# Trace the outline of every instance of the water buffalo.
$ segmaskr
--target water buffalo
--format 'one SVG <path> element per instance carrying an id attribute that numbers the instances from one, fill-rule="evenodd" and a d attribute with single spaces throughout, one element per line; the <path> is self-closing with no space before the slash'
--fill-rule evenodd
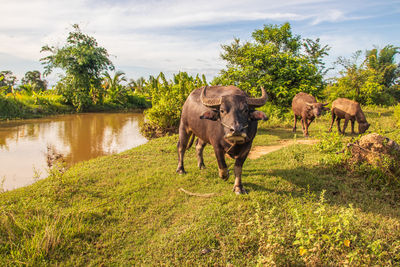
<path id="1" fill-rule="evenodd" d="M 293 98 L 292 103 L 292 109 L 294 113 L 294 123 L 293 132 L 296 132 L 296 128 L 297 118 L 300 117 L 301 119 L 302 127 L 304 136 L 308 136 L 308 128 L 311 123 L 315 118 L 320 116 L 324 110 L 330 110 L 324 107 L 329 103 L 321 104 L 323 103 L 318 103 L 314 97 L 304 92 L 300 92 Z"/>
<path id="2" fill-rule="evenodd" d="M 337 125 L 339 133 L 345 134 L 345 130 L 350 119 L 351 123 L 351 133 L 354 134 L 354 125 L 355 121 L 357 119 L 359 134 L 363 133 L 368 129 L 370 125 L 366 120 L 366 118 L 358 102 L 344 98 L 339 98 L 332 102 L 331 112 L 332 116 L 331 126 L 330 124 L 329 133 L 331 130 L 333 125 L 336 117 Z M 342 132 L 340 126 L 340 119 L 345 119 Z"/>
<path id="3" fill-rule="evenodd" d="M 265 91 L 262 87 L 262 96 L 259 98 L 250 98 L 245 92 L 234 86 L 205 86 L 205 87 L 194 90 L 188 97 L 183 106 L 182 111 L 179 129 L 178 154 L 178 163 L 177 172 L 182 174 L 185 173 L 183 160 L 191 135 L 193 140 L 194 136 L 197 136 L 196 147 L 198 166 L 201 169 L 205 167 L 203 159 L 203 150 L 206 144 L 212 144 L 217 159 L 219 170 L 219 175 L 222 179 L 227 180 L 229 175 L 225 159 L 226 153 L 235 160 L 234 170 L 235 180 L 233 191 L 237 194 L 247 193 L 242 185 L 241 180 L 242 167 L 251 148 L 252 143 L 257 131 L 258 120 L 267 120 L 267 116 L 262 112 L 253 109 L 266 104 L 267 96 Z"/>

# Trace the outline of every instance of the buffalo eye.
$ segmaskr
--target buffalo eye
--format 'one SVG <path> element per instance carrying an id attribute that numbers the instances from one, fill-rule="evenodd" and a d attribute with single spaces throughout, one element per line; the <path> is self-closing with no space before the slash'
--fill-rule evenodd
<path id="1" fill-rule="evenodd" d="M 220 109 L 220 113 L 223 114 L 225 113 L 225 110 L 224 109 Z"/>

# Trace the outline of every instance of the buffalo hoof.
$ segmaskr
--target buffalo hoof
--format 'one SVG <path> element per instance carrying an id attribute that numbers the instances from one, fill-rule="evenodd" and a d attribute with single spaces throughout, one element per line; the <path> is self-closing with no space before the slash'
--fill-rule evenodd
<path id="1" fill-rule="evenodd" d="M 229 171 L 226 167 L 225 169 L 219 169 L 219 177 L 224 180 L 226 180 L 224 181 L 228 180 L 229 176 Z"/>
<path id="2" fill-rule="evenodd" d="M 205 169 L 206 169 L 206 166 L 203 164 L 199 164 L 199 166 L 198 166 L 200 170 Z"/>
<path id="3" fill-rule="evenodd" d="M 236 195 L 247 194 L 247 191 L 241 186 L 234 186 L 233 191 Z"/>
<path id="4" fill-rule="evenodd" d="M 187 173 L 182 167 L 181 169 L 177 169 L 176 172 L 179 174 L 186 174 Z"/>

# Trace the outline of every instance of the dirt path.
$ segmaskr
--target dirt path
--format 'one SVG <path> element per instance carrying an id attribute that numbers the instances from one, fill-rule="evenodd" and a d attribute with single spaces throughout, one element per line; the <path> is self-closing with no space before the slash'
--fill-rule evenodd
<path id="1" fill-rule="evenodd" d="M 251 150 L 248 156 L 248 158 L 252 159 L 256 159 L 264 155 L 278 150 L 284 147 L 294 144 L 308 144 L 310 145 L 315 144 L 320 140 L 312 139 L 307 139 L 305 140 L 282 140 L 278 142 L 280 143 L 276 145 L 264 146 L 254 146 Z"/>

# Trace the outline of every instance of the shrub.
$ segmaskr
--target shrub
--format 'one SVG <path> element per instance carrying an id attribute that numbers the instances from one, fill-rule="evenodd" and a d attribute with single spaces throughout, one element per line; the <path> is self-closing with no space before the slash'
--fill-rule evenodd
<path id="1" fill-rule="evenodd" d="M 353 139 L 353 142 L 346 144 L 343 136 L 337 133 L 326 133 L 321 136 L 320 141 L 316 146 L 323 155 L 319 161 L 324 165 L 329 166 L 339 171 L 344 170 L 354 175 L 365 178 L 365 184 L 369 187 L 373 187 L 379 189 L 396 189 L 400 188 L 400 180 L 398 179 L 400 172 L 400 155 L 398 147 L 395 149 L 396 145 L 393 141 L 375 133 Z"/>
<path id="2" fill-rule="evenodd" d="M 400 129 L 400 103 L 395 107 L 394 112 L 394 117 L 397 123 L 397 125 Z"/>
<path id="3" fill-rule="evenodd" d="M 170 132 L 176 132 L 179 126 L 181 111 L 183 105 L 187 97 L 193 90 L 206 84 L 204 75 L 201 80 L 198 75 L 195 78 L 189 75 L 185 72 L 181 72 L 173 76 L 172 80 L 167 81 L 163 73 L 161 73 L 157 78 L 151 77 L 146 86 L 146 91 L 150 92 L 152 107 L 145 111 L 146 121 L 142 126 L 142 132 L 146 137 L 150 138 L 161 135 L 164 135 Z M 156 130 L 159 134 L 153 135 Z"/>

